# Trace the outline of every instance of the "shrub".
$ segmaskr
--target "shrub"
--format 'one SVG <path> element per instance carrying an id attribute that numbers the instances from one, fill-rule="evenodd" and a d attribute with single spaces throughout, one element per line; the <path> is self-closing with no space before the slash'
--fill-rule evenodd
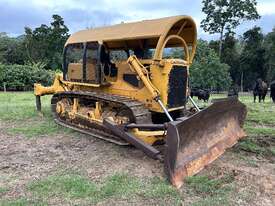
<path id="1" fill-rule="evenodd" d="M 33 66 L 29 65 L 6 65 L 0 64 L 0 87 L 2 91 L 5 83 L 6 87 L 7 90 L 15 91 L 19 91 L 32 90 L 34 82 L 35 83 L 40 83 L 46 86 L 51 85 L 54 77 L 54 72 Z"/>

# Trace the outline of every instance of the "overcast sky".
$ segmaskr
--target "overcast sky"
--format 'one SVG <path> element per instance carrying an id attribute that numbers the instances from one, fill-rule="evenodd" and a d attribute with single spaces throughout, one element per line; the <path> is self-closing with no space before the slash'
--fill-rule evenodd
<path id="1" fill-rule="evenodd" d="M 204 18 L 204 14 L 201 12 L 202 4 L 201 5 L 202 0 L 0 0 L 0 32 L 6 32 L 13 37 L 24 33 L 24 27 L 26 26 L 34 28 L 43 24 L 50 24 L 52 14 L 60 14 L 64 19 L 66 24 L 69 28 L 71 33 L 89 27 L 95 27 L 114 24 L 122 22 L 127 22 L 139 20 L 157 18 L 184 14 L 192 16 L 199 26 L 200 21 Z M 262 17 L 260 20 L 243 23 L 237 30 L 237 34 L 241 34 L 248 29 L 252 28 L 253 26 L 258 25 L 262 27 L 265 33 L 271 31 L 275 24 L 275 0 L 258 0 L 258 11 Z M 205 39 L 211 39 L 216 38 L 215 35 L 208 35 L 199 28 L 199 37 Z"/>

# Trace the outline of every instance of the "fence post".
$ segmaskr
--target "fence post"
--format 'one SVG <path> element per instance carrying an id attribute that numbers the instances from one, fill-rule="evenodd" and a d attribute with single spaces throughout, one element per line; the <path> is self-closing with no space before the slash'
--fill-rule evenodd
<path id="1" fill-rule="evenodd" d="M 6 83 L 4 82 L 3 84 L 4 92 L 6 92 Z"/>

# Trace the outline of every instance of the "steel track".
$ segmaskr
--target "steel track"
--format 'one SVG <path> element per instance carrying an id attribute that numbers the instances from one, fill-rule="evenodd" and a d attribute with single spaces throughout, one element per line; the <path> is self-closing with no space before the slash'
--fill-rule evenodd
<path id="1" fill-rule="evenodd" d="M 146 109 L 142 103 L 131 99 L 127 97 L 116 95 L 112 95 L 95 92 L 77 92 L 63 92 L 54 94 L 51 100 L 51 107 L 54 118 L 56 123 L 63 126 L 85 134 L 114 143 L 120 145 L 129 145 L 129 143 L 124 140 L 120 137 L 114 134 L 107 128 L 102 124 L 77 116 L 73 120 L 66 115 L 61 117 L 56 111 L 56 106 L 57 102 L 65 98 L 73 99 L 74 98 L 78 98 L 86 101 L 90 103 L 93 102 L 99 102 L 111 104 L 116 107 L 123 108 L 123 110 L 128 110 L 129 116 L 131 123 L 151 123 L 151 113 Z"/>

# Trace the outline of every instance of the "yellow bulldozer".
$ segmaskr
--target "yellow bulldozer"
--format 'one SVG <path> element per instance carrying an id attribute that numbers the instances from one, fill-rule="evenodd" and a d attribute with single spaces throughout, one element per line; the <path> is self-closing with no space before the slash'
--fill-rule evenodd
<path id="1" fill-rule="evenodd" d="M 199 108 L 190 96 L 189 85 L 189 69 L 195 54 L 197 39 L 197 32 L 194 20 L 188 16 L 176 16 L 165 18 L 129 23 L 80 31 L 73 34 L 69 37 L 64 47 L 63 58 L 63 74 L 57 74 L 52 86 L 46 87 L 39 84 L 34 85 L 37 110 L 41 110 L 41 96 L 52 94 L 51 109 L 56 123 L 83 133 L 120 145 L 132 145 L 141 150 L 150 157 L 164 161 L 164 170 L 170 182 L 178 188 L 182 185 L 185 177 L 198 173 L 206 165 L 218 158 L 227 148 L 231 147 L 241 138 L 246 136 L 242 128 L 246 115 L 246 108 L 237 98 L 229 98 L 217 100 L 208 107 L 203 109 Z M 170 54 L 173 48 L 179 53 L 178 58 L 172 58 Z M 188 101 L 193 105 L 192 113 L 187 106 Z"/>

